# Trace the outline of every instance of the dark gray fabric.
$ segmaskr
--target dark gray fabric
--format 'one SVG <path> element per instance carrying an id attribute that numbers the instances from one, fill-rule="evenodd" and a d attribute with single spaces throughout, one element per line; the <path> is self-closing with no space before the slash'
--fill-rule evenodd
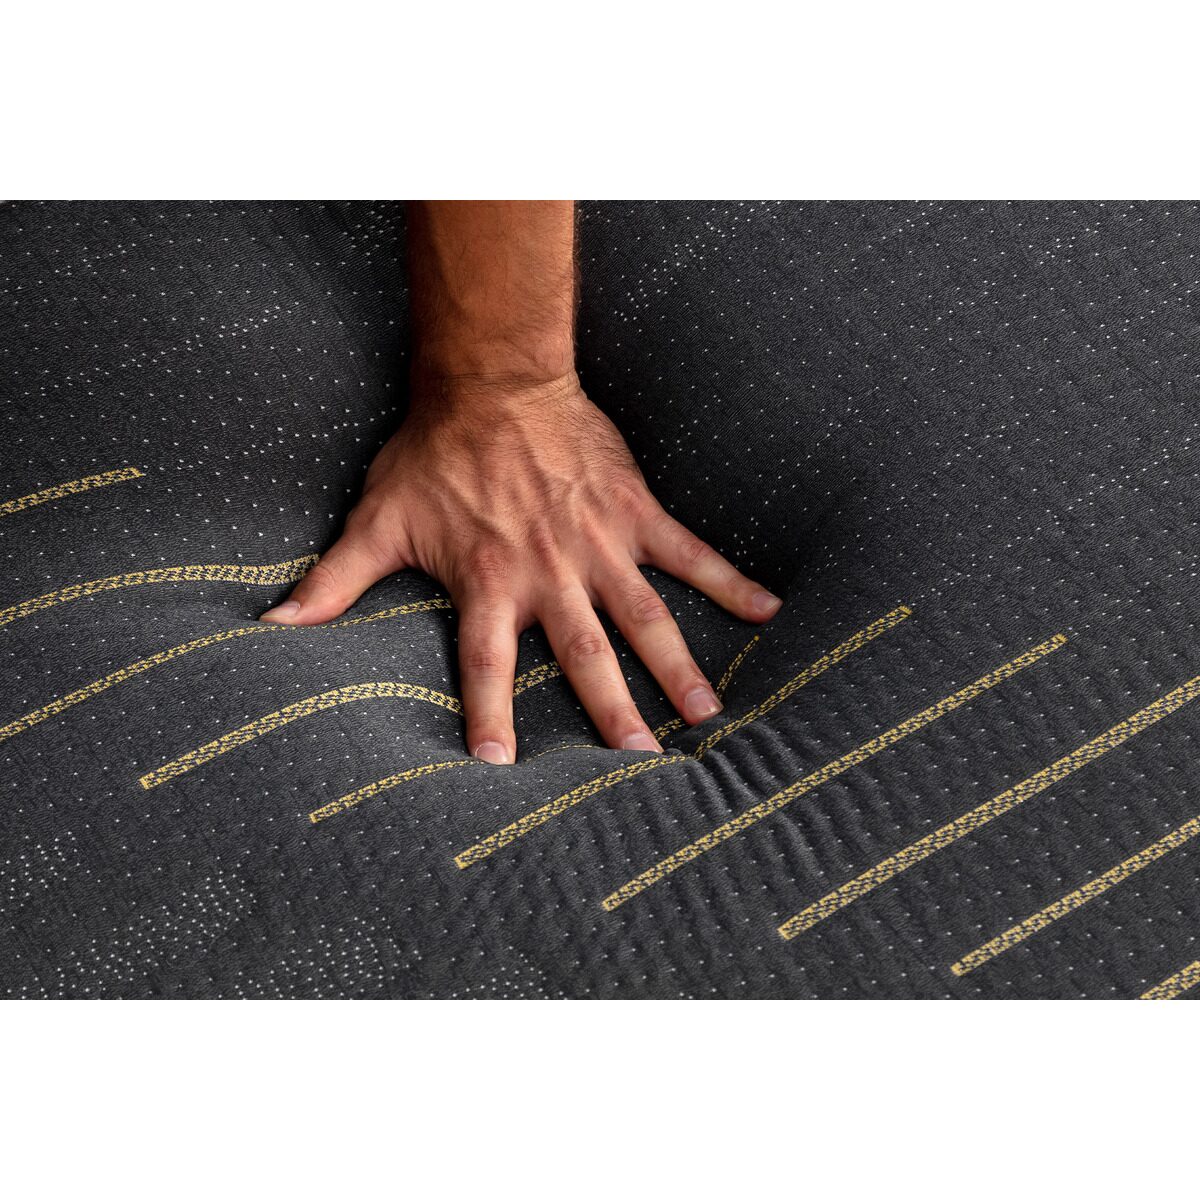
<path id="1" fill-rule="evenodd" d="M 1184 204 L 603 204 L 583 206 L 580 371 L 592 397 L 615 418 L 665 506 L 788 602 L 733 674 L 717 721 L 665 737 L 678 759 L 582 796 L 464 868 L 455 856 L 585 784 L 647 757 L 603 750 L 560 677 L 532 684 L 515 699 L 522 761 L 508 770 L 471 763 L 404 780 L 314 824 L 308 815 L 379 779 L 465 757 L 458 717 L 423 694 L 369 695 L 284 722 L 148 789 L 138 780 L 232 731 L 336 688 L 395 682 L 454 697 L 453 613 L 437 608 L 339 627 L 244 633 L 288 585 L 198 573 L 63 595 L 73 584 L 180 566 L 264 567 L 320 551 L 336 533 L 371 457 L 403 414 L 406 316 L 399 204 L 11 204 L 0 207 L 1 503 L 126 467 L 142 474 L 0 510 L 0 838 L 2 993 L 17 996 L 1134 997 L 1172 976 L 1183 995 L 1199 951 L 1197 705 L 1174 691 L 1200 674 L 1196 634 L 1200 212 Z M 755 633 L 673 580 L 656 579 L 714 680 Z M 407 573 L 377 585 L 349 617 L 440 596 L 433 581 Z M 711 846 L 705 837 L 828 763 L 843 763 L 789 803 Z M 225 630 L 229 636 L 135 671 L 31 724 L 21 719 L 151 657 Z M 601 902 L 647 869 L 697 841 L 706 849 L 610 911 Z M 1014 660 L 1010 675 L 906 733 L 904 721 Z M 694 758 L 712 729 L 751 713 L 815 663 L 807 683 Z M 621 650 L 652 725 L 673 716 L 645 672 Z M 1041 925 L 972 966 L 968 955 L 1044 909 Z M 1038 789 L 1020 784 L 1098 737 L 1097 746 Z M 892 625 L 830 664 L 822 657 L 891 612 Z M 816 913 L 808 907 L 884 863 L 893 866 Z M 543 638 L 523 639 L 520 672 L 551 661 Z M 806 909 L 813 922 L 788 939 L 777 930 Z"/>

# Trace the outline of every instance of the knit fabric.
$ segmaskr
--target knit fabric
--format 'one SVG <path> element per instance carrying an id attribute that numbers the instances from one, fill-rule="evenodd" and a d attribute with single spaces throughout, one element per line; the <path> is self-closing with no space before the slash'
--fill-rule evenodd
<path id="1" fill-rule="evenodd" d="M 726 705 L 715 720 L 688 730 L 618 635 L 613 638 L 636 700 L 668 749 L 662 757 L 603 748 L 537 630 L 522 637 L 515 703 L 519 763 L 506 769 L 470 760 L 463 747 L 453 612 L 437 583 L 412 571 L 383 580 L 338 622 L 306 629 L 257 623 L 337 534 L 374 454 L 405 414 L 407 313 L 401 204 L 137 204 L 0 205 L 0 994 L 12 997 L 1164 997 L 1200 995 L 1200 654 L 1196 633 L 1200 563 L 1200 210 L 1189 204 L 590 203 L 581 207 L 580 375 L 590 396 L 616 421 L 665 508 L 787 602 L 767 627 L 748 627 L 675 580 L 650 572 Z"/>

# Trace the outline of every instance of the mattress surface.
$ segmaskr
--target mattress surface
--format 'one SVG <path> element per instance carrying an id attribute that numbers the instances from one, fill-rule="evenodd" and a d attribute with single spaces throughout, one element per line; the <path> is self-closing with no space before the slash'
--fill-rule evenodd
<path id="1" fill-rule="evenodd" d="M 1176 203 L 583 204 L 579 371 L 589 395 L 615 420 L 665 508 L 787 602 L 767 627 L 748 627 L 675 580 L 650 572 L 726 705 L 713 722 L 682 728 L 647 672 L 613 634 L 636 700 L 668 749 L 663 757 L 603 749 L 537 631 L 523 636 L 515 702 L 519 763 L 499 768 L 468 759 L 462 739 L 452 610 L 436 582 L 410 571 L 382 581 L 334 624 L 295 629 L 256 622 L 336 535 L 374 454 L 405 414 L 407 318 L 401 204 L 2 204 L 0 208 L 0 907 L 0 993 L 9 997 L 538 997 L 1115 998 L 1200 996 L 1200 652 L 1196 640 L 1200 559 L 1200 210 Z"/>

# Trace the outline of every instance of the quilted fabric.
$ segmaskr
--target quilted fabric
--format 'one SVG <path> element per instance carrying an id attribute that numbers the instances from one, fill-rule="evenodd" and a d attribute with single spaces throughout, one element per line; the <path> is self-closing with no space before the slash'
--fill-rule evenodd
<path id="1" fill-rule="evenodd" d="M 580 372 L 591 396 L 616 420 L 666 508 L 788 601 L 776 621 L 756 632 L 673 580 L 654 577 L 727 704 L 716 720 L 682 729 L 647 674 L 618 641 L 636 697 L 669 746 L 665 758 L 602 749 L 537 632 L 523 639 L 516 706 L 520 761 L 508 769 L 468 760 L 461 739 L 452 611 L 433 580 L 408 572 L 377 585 L 338 623 L 304 630 L 255 623 L 337 532 L 369 461 L 404 413 L 406 309 L 400 204 L 194 204 L 0 206 L 0 664 L 0 981 L 7 997 L 1126 997 L 1200 995 L 1200 775 L 1200 651 L 1197 647 L 1200 211 L 1178 204 L 599 204 L 583 206 Z"/>

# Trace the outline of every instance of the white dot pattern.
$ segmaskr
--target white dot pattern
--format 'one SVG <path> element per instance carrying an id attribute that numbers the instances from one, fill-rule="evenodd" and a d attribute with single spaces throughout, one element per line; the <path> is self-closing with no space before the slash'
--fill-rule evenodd
<path id="1" fill-rule="evenodd" d="M 386 683 L 457 696 L 453 620 L 434 581 L 408 572 L 375 586 L 348 617 L 409 611 L 336 627 L 241 634 L 288 589 L 279 567 L 320 551 L 337 532 L 371 458 L 403 414 L 407 324 L 400 204 L 0 204 L 0 610 L 94 581 L 150 572 L 150 581 L 75 594 L 0 627 L 0 893 L 4 996 L 282 997 L 1136 997 L 1199 958 L 1198 842 L 1185 842 L 961 977 L 950 964 L 1196 817 L 1198 707 L 1187 705 L 788 940 L 776 931 L 786 920 L 1197 676 L 1200 210 L 1183 204 L 594 204 L 581 209 L 580 371 L 591 396 L 615 418 L 664 505 L 788 602 L 728 681 L 725 720 L 749 713 L 856 631 L 904 604 L 913 614 L 693 758 L 709 728 L 669 733 L 674 761 L 600 788 L 466 870 L 454 855 L 585 784 L 640 761 L 602 748 L 563 679 L 542 671 L 516 699 L 519 765 L 421 772 L 465 755 L 456 716 Z M 658 862 L 1057 633 L 1064 647 L 747 828 L 609 913 L 599 901 Z M 752 632 L 677 582 L 654 578 L 714 681 Z M 138 778 L 259 720 L 265 733 L 146 790 Z M 652 726 L 673 715 L 647 674 L 618 642 L 632 687 Z M 544 637 L 523 638 L 520 672 L 550 661 Z M 366 688 L 356 703 L 324 708 L 303 703 L 339 688 Z"/>

